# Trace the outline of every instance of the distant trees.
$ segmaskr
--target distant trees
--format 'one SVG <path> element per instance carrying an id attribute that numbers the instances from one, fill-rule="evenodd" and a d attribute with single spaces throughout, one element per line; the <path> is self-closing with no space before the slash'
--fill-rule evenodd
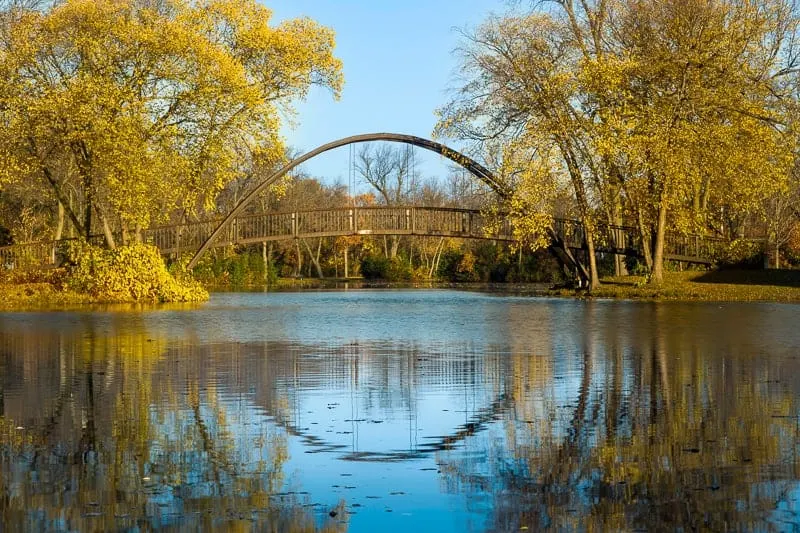
<path id="1" fill-rule="evenodd" d="M 328 88 L 337 96 L 342 86 L 341 62 L 333 56 L 334 32 L 304 18 L 270 26 L 271 11 L 252 0 L 202 0 L 194 2 L 127 0 L 68 0 L 36 8 L 7 1 L 0 3 L 0 175 L 0 186 L 20 182 L 41 182 L 52 205 L 58 205 L 78 232 L 87 236 L 100 227 L 109 246 L 115 246 L 114 230 L 121 230 L 122 236 L 177 213 L 190 214 L 212 207 L 217 195 L 226 184 L 258 161 L 278 161 L 285 150 L 279 131 L 281 113 L 291 112 L 292 102 L 305 96 L 312 84 Z"/>
<path id="2" fill-rule="evenodd" d="M 798 64 L 797 17 L 790 2 L 782 0 L 656 0 L 624 2 L 561 0 L 537 4 L 529 13 L 490 19 L 467 37 L 461 55 L 463 83 L 441 112 L 438 134 L 473 142 L 477 150 L 498 154 L 506 175 L 517 176 L 510 210 L 526 234 L 541 235 L 549 224 L 547 206 L 567 187 L 579 217 L 586 226 L 592 288 L 599 283 L 594 251 L 596 222 L 636 224 L 644 245 L 652 284 L 662 282 L 666 229 L 704 233 L 716 231 L 724 218 L 755 212 L 764 214 L 765 200 L 784 193 L 797 145 L 794 129 Z"/>
<path id="3" fill-rule="evenodd" d="M 372 235 L 349 235 L 345 236 L 277 240 L 258 244 L 215 249 L 205 256 L 195 273 L 205 282 L 238 286 L 262 284 L 278 275 L 283 277 L 322 278 L 361 277 L 397 281 L 420 280 L 473 281 L 531 281 L 535 282 L 562 281 L 560 270 L 548 252 L 534 253 L 513 249 L 510 244 L 442 237 L 406 236 L 400 241 L 393 257 L 387 243 L 390 236 Z M 329 183 L 298 172 L 281 184 L 280 190 L 267 193 L 259 199 L 260 205 L 252 205 L 254 212 L 292 213 L 296 211 L 375 206 L 379 201 L 371 190 L 351 197 L 346 187 L 337 183 Z M 487 191 L 484 185 L 465 186 L 463 174 L 456 172 L 443 182 L 435 180 L 426 180 L 403 200 L 403 205 L 473 207 L 485 204 Z M 306 219 L 297 218 L 298 231 L 303 232 Z M 223 196 L 227 206 L 233 192 L 227 188 Z M 247 184 L 237 183 L 239 187 L 247 188 Z"/>

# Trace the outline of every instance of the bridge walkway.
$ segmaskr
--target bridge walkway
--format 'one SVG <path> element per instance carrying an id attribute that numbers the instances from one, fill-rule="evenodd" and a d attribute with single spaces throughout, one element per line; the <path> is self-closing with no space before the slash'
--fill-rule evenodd
<path id="1" fill-rule="evenodd" d="M 212 248 L 291 239 L 368 235 L 400 235 L 492 240 L 514 242 L 513 228 L 509 219 L 490 217 L 478 210 L 454 208 L 409 206 L 403 207 L 369 206 L 365 207 L 333 208 L 287 212 L 246 214 L 236 217 L 212 243 Z M 196 251 L 220 224 L 221 218 L 206 221 L 155 227 L 142 231 L 142 242 L 153 244 L 165 255 Z M 57 265 L 68 239 L 58 241 L 36 242 L 0 247 L 0 264 L 7 269 Z M 723 239 L 668 233 L 665 245 L 665 259 L 710 265 L 718 249 L 726 243 Z M 601 225 L 597 227 L 596 248 L 597 252 L 642 257 L 643 249 L 638 231 L 634 227 Z M 586 249 L 584 227 L 579 221 L 555 218 L 551 232 L 553 247 L 570 260 L 574 260 L 575 254 Z"/>

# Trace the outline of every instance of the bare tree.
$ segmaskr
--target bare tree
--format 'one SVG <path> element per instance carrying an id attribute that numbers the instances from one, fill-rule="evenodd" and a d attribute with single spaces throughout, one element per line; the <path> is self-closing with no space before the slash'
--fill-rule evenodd
<path id="1" fill-rule="evenodd" d="M 400 205 L 407 201 L 417 187 L 418 177 L 412 163 L 411 148 L 396 148 L 385 143 L 381 143 L 374 147 L 368 144 L 358 150 L 355 161 L 355 171 L 378 192 L 384 204 L 388 206 Z M 396 257 L 401 239 L 397 236 L 391 236 L 391 247 L 386 246 L 385 252 L 388 257 Z"/>

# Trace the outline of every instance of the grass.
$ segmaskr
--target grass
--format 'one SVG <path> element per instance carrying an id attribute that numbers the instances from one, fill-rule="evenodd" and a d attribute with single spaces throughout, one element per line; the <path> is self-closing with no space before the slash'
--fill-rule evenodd
<path id="1" fill-rule="evenodd" d="M 712 271 L 667 272 L 664 281 L 660 286 L 651 286 L 643 276 L 608 277 L 603 279 L 601 288 L 591 293 L 591 297 L 660 300 L 748 301 L 800 302 L 800 271 L 788 270 L 720 270 Z M 579 292 L 561 289 L 552 293 L 565 296 L 576 296 Z"/>
<path id="2" fill-rule="evenodd" d="M 668 272 L 662 285 L 657 287 L 649 285 L 643 276 L 608 277 L 603 279 L 601 288 L 593 292 L 590 297 L 605 298 L 690 301 L 694 300 L 717 301 L 755 301 L 800 302 L 800 270 L 720 270 L 708 271 Z M 47 279 L 26 281 L 18 280 L 0 283 L 0 310 L 53 309 L 100 303 L 96 299 L 84 294 L 67 291 Z M 273 289 L 281 290 L 322 288 L 331 284 L 317 279 L 281 279 Z M 553 289 L 545 294 L 572 297 L 587 297 L 586 292 L 567 289 Z M 542 294 L 538 287 L 534 294 Z"/>
<path id="3" fill-rule="evenodd" d="M 18 310 L 54 308 L 96 303 L 96 300 L 89 296 L 61 289 L 48 282 L 38 282 L 34 283 L 0 283 L 0 310 Z"/>

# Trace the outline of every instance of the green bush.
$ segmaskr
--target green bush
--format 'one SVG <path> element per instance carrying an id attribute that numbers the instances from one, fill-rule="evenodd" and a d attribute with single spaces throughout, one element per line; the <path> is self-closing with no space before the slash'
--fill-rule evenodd
<path id="1" fill-rule="evenodd" d="M 77 292 L 84 293 L 103 301 L 122 302 L 142 301 L 175 302 L 202 301 L 208 299 L 208 293 L 179 267 L 176 276 L 171 275 L 164 263 L 157 248 L 151 245 L 137 244 L 109 250 L 82 243 L 74 243 L 67 252 L 67 257 L 65 283 L 66 287 Z"/>
<path id="2" fill-rule="evenodd" d="M 437 274 L 440 278 L 455 282 L 469 282 L 480 281 L 483 277 L 480 272 L 487 270 L 478 263 L 478 258 L 469 250 L 464 251 L 458 250 L 448 250 L 443 253 L 440 262 Z"/>
<path id="3" fill-rule="evenodd" d="M 380 279 L 387 279 L 389 268 L 389 259 L 382 256 L 374 255 L 365 255 L 361 261 L 360 267 L 361 273 L 364 278 L 369 280 Z"/>
<path id="4" fill-rule="evenodd" d="M 380 279 L 388 281 L 410 281 L 413 277 L 413 267 L 409 261 L 401 257 L 397 257 L 389 259 L 378 255 L 365 255 L 361 261 L 361 273 L 364 278 L 370 280 Z"/>
<path id="5" fill-rule="evenodd" d="M 396 257 L 389 260 L 389 266 L 386 277 L 387 281 L 411 281 L 413 277 L 413 268 L 410 262 L 401 257 Z"/>
<path id="6" fill-rule="evenodd" d="M 243 252 L 224 257 L 216 257 L 212 254 L 208 254 L 194 269 L 194 277 L 206 285 L 217 286 L 225 286 L 238 287 L 259 286 L 275 284 L 278 278 L 278 270 L 274 263 L 270 263 L 266 268 L 261 253 Z M 288 271 L 287 276 L 291 273 L 291 269 L 286 267 Z"/>

